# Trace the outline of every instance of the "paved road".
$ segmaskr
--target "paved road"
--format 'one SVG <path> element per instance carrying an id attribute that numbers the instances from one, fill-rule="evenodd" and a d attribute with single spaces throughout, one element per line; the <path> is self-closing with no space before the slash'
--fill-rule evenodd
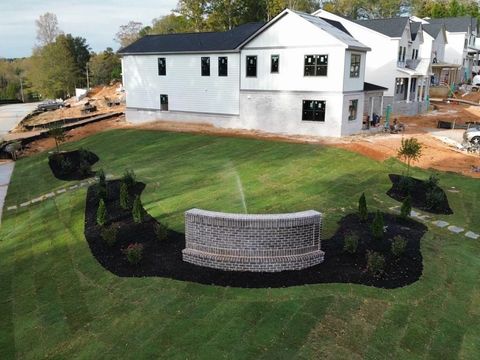
<path id="1" fill-rule="evenodd" d="M 4 206 L 5 196 L 6 198 L 9 183 L 15 164 L 14 162 L 0 162 L 0 222 L 1 224 L 2 213 Z"/>
<path id="2" fill-rule="evenodd" d="M 0 106 L 0 136 L 5 134 L 12 129 L 29 113 L 37 107 L 38 103 L 30 103 L 26 104 L 20 104 L 4 105 Z"/>

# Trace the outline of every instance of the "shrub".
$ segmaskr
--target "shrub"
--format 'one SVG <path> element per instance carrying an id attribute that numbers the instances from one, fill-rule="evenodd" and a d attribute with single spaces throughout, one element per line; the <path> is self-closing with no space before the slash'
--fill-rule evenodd
<path id="1" fill-rule="evenodd" d="M 69 173 L 73 171 L 74 170 L 72 161 L 68 158 L 64 156 L 60 155 L 59 154 L 59 158 L 60 166 L 61 170 L 65 173 Z"/>
<path id="2" fill-rule="evenodd" d="M 384 270 L 385 266 L 385 260 L 384 256 L 377 252 L 368 251 L 367 254 L 367 270 L 370 274 L 374 276 L 378 276 L 382 274 Z"/>
<path id="3" fill-rule="evenodd" d="M 363 192 L 361 196 L 359 199 L 358 208 L 359 206 L 359 216 L 361 221 L 363 222 L 367 221 L 368 217 L 368 212 L 365 194 Z"/>
<path id="4" fill-rule="evenodd" d="M 412 178 L 405 176 L 401 176 L 398 183 L 398 189 L 400 192 L 404 194 L 409 195 L 413 189 L 414 185 L 414 182 Z"/>
<path id="5" fill-rule="evenodd" d="M 394 256 L 399 257 L 404 253 L 406 248 L 407 242 L 402 236 L 398 235 L 393 238 L 391 246 L 391 251 Z"/>
<path id="6" fill-rule="evenodd" d="M 407 196 L 402 203 L 400 212 L 400 216 L 405 219 L 406 219 L 410 216 L 412 208 L 411 201 L 411 197 L 409 196 Z"/>
<path id="7" fill-rule="evenodd" d="M 129 190 L 132 189 L 135 184 L 136 180 L 136 176 L 133 170 L 127 170 L 124 172 L 123 179 L 123 184 L 124 182 L 127 186 Z"/>
<path id="8" fill-rule="evenodd" d="M 96 215 L 96 221 L 98 225 L 103 226 L 105 225 L 106 221 L 106 217 L 107 213 L 106 212 L 106 208 L 105 203 L 103 199 L 100 199 Z"/>
<path id="9" fill-rule="evenodd" d="M 90 174 L 90 170 L 91 166 L 86 160 L 81 160 L 80 164 L 79 165 L 79 171 L 82 176 L 86 176 Z"/>
<path id="10" fill-rule="evenodd" d="M 117 239 L 117 236 L 118 228 L 112 225 L 113 226 L 102 228 L 101 233 L 101 235 L 103 239 L 109 246 L 113 246 Z"/>
<path id="11" fill-rule="evenodd" d="M 97 193 L 98 197 L 102 199 L 106 199 L 107 197 L 107 190 L 106 177 L 104 172 L 101 168 L 98 172 L 97 177 L 98 175 Z"/>
<path id="12" fill-rule="evenodd" d="M 142 223 L 144 219 L 145 214 L 142 205 L 141 201 L 139 196 L 136 196 L 133 204 L 132 215 L 135 223 Z"/>
<path id="13" fill-rule="evenodd" d="M 344 238 L 344 251 L 345 251 L 352 254 L 356 253 L 358 247 L 359 237 L 357 234 L 351 233 L 347 234 Z"/>
<path id="14" fill-rule="evenodd" d="M 143 256 L 143 251 L 144 247 L 143 244 L 135 243 L 131 244 L 127 247 L 128 248 L 122 250 L 124 254 L 125 254 L 128 261 L 132 264 L 137 264 L 142 260 Z"/>
<path id="15" fill-rule="evenodd" d="M 168 234 L 167 229 L 167 227 L 161 223 L 156 223 L 154 229 L 157 240 L 162 241 L 166 239 Z"/>
<path id="16" fill-rule="evenodd" d="M 439 179 L 437 175 L 433 174 L 431 175 L 430 175 L 429 179 L 425 181 L 425 185 L 427 189 L 433 189 L 437 188 L 437 187 L 439 183 Z"/>
<path id="17" fill-rule="evenodd" d="M 426 207 L 431 210 L 434 209 L 441 208 L 443 204 L 446 200 L 446 197 L 444 193 L 441 189 L 437 188 L 429 189 L 426 193 Z"/>
<path id="18" fill-rule="evenodd" d="M 128 188 L 126 184 L 122 182 L 120 186 L 120 206 L 124 209 L 128 209 L 130 206 L 130 201 L 129 197 Z"/>
<path id="19" fill-rule="evenodd" d="M 379 210 L 377 210 L 373 221 L 371 227 L 372 234 L 374 238 L 379 239 L 383 238 L 384 228 L 384 224 L 383 217 Z"/>

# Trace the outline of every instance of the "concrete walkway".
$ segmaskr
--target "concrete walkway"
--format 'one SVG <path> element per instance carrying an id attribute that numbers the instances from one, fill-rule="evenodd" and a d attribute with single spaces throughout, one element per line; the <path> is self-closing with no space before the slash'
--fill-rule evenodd
<path id="1" fill-rule="evenodd" d="M 3 211 L 5 198 L 6 198 L 9 182 L 14 169 L 15 163 L 13 162 L 0 162 L 0 225 L 1 223 L 2 213 Z"/>

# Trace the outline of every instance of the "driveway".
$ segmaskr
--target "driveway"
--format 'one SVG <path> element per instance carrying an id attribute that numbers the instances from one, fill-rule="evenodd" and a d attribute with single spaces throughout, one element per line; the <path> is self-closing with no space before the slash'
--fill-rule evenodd
<path id="1" fill-rule="evenodd" d="M 37 107 L 38 103 L 28 103 L 26 104 L 20 104 L 4 105 L 0 106 L 0 136 L 4 135 L 17 126 L 18 123 L 27 115 Z"/>
<path id="2" fill-rule="evenodd" d="M 14 162 L 0 162 L 0 224 L 1 222 L 2 214 L 4 206 L 4 202 L 7 194 L 8 187 L 10 180 L 15 164 Z"/>

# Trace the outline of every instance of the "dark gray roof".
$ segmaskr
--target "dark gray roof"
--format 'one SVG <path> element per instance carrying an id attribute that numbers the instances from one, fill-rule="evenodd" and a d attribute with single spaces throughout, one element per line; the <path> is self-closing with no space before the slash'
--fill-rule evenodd
<path id="1" fill-rule="evenodd" d="M 141 53 L 160 53 L 187 52 L 185 53 L 212 51 L 223 51 L 234 50 L 264 25 L 264 21 L 255 23 L 250 23 L 239 26 L 229 31 L 223 32 L 178 33 L 176 34 L 150 35 L 145 36 L 128 46 L 118 51 L 120 54 Z"/>
<path id="2" fill-rule="evenodd" d="M 424 31 L 434 38 L 436 38 L 438 35 L 442 30 L 444 25 L 442 24 L 423 24 L 422 26 Z"/>
<path id="3" fill-rule="evenodd" d="M 469 25 L 475 31 L 477 27 L 477 21 L 475 18 L 468 16 L 464 16 L 462 17 L 439 18 L 433 19 L 426 19 L 430 24 L 434 24 L 439 25 L 444 24 L 447 31 L 452 32 L 468 32 Z"/>
<path id="4" fill-rule="evenodd" d="M 320 18 L 328 23 L 333 26 L 340 30 L 348 35 L 353 37 L 351 34 L 344 26 L 341 22 L 330 19 L 325 18 L 321 17 Z"/>
<path id="5" fill-rule="evenodd" d="M 421 25 L 419 22 L 412 22 L 411 24 L 410 22 L 411 36 L 412 41 L 414 41 L 415 40 Z"/>
<path id="6" fill-rule="evenodd" d="M 402 37 L 404 30 L 406 26 L 409 21 L 409 17 L 398 17 L 394 18 L 381 19 L 365 20 L 352 20 L 358 24 L 385 35 L 391 37 Z"/>
<path id="7" fill-rule="evenodd" d="M 364 91 L 385 91 L 389 89 L 381 86 L 366 82 L 364 82 Z"/>

